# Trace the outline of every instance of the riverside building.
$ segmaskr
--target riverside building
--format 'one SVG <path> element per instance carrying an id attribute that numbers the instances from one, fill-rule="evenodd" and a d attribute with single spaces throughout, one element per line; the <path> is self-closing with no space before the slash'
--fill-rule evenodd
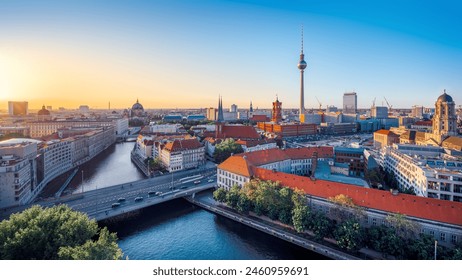
<path id="1" fill-rule="evenodd" d="M 294 152 L 298 157 L 288 155 L 288 151 L 298 149 L 292 149 L 277 151 L 270 150 L 239 154 L 232 156 L 217 167 L 218 186 L 228 189 L 234 185 L 241 187 L 252 179 L 271 180 L 293 189 L 301 190 L 305 193 L 307 205 L 313 210 L 328 214 L 333 208 L 338 207 L 331 199 L 341 194 L 350 198 L 356 207 L 360 208 L 363 214 L 360 221 L 363 226 L 387 225 L 389 216 L 397 213 L 405 215 L 406 219 L 414 222 L 419 225 L 421 233 L 432 235 L 441 245 L 450 246 L 462 240 L 462 203 L 451 201 L 445 201 L 393 192 L 383 191 L 345 183 L 317 179 L 313 177 L 302 176 L 308 171 L 314 172 L 318 160 L 327 161 L 333 156 L 331 147 L 315 147 L 318 151 L 310 150 Z"/>

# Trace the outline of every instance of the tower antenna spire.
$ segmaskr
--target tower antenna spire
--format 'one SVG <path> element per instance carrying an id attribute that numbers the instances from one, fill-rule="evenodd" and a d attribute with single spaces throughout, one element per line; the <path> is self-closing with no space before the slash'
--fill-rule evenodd
<path id="1" fill-rule="evenodd" d="M 301 54 L 303 54 L 304 45 L 303 34 L 304 36 L 303 31 L 303 25 L 302 23 L 301 30 Z"/>

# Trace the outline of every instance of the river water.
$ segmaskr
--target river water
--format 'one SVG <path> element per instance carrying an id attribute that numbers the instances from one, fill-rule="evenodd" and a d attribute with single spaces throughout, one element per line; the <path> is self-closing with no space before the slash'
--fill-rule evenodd
<path id="1" fill-rule="evenodd" d="M 120 247 L 128 259 L 149 260 L 205 260 L 214 259 L 218 260 L 249 259 L 325 259 L 325 257 L 276 238 L 220 216 L 215 215 L 189 203 L 180 198 L 176 200 L 144 209 L 139 215 L 116 223 L 104 224 L 108 226 L 110 230 L 118 233 Z M 127 182 L 142 179 L 143 175 L 130 160 L 130 152 L 133 147 L 134 143 L 127 142 L 117 144 L 111 147 L 89 163 L 83 166 L 83 182 L 80 171 L 71 183 L 70 188 L 76 192 L 85 191 L 93 189 Z"/>

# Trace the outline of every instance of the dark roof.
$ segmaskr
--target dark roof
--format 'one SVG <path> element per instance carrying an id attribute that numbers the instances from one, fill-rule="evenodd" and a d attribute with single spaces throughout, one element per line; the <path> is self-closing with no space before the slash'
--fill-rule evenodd
<path id="1" fill-rule="evenodd" d="M 407 131 L 400 135 L 400 138 L 403 139 L 413 141 L 415 141 L 416 135 L 416 131 L 410 130 Z"/>
<path id="2" fill-rule="evenodd" d="M 453 102 L 453 101 L 452 97 L 444 92 L 443 94 L 438 97 L 437 102 Z"/>
<path id="3" fill-rule="evenodd" d="M 45 106 L 42 106 L 42 109 L 38 111 L 38 115 L 50 115 L 50 113 L 46 108 L 45 110 Z"/>

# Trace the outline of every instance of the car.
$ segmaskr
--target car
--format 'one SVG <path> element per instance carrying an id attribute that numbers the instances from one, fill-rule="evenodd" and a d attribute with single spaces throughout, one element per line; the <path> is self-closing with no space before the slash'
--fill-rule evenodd
<path id="1" fill-rule="evenodd" d="M 196 180 L 195 182 L 194 180 L 194 184 L 198 184 L 202 182 L 200 180 Z"/>
<path id="2" fill-rule="evenodd" d="M 208 182 L 211 183 L 215 181 L 213 179 L 209 179 Z"/>
<path id="3" fill-rule="evenodd" d="M 127 200 L 125 198 L 121 197 L 119 199 L 118 197 L 118 202 L 124 202 Z"/>
<path id="4" fill-rule="evenodd" d="M 155 192 L 155 195 L 162 195 L 162 192 Z"/>
<path id="5" fill-rule="evenodd" d="M 148 195 L 152 196 L 150 195 L 157 195 L 157 192 L 153 191 L 149 191 L 148 194 Z"/>
<path id="6" fill-rule="evenodd" d="M 114 208 L 116 208 L 120 206 L 121 204 L 117 202 L 115 203 L 113 203 L 111 207 Z"/>
<path id="7" fill-rule="evenodd" d="M 139 202 L 143 200 L 143 197 L 136 197 L 135 200 L 135 202 Z"/>

